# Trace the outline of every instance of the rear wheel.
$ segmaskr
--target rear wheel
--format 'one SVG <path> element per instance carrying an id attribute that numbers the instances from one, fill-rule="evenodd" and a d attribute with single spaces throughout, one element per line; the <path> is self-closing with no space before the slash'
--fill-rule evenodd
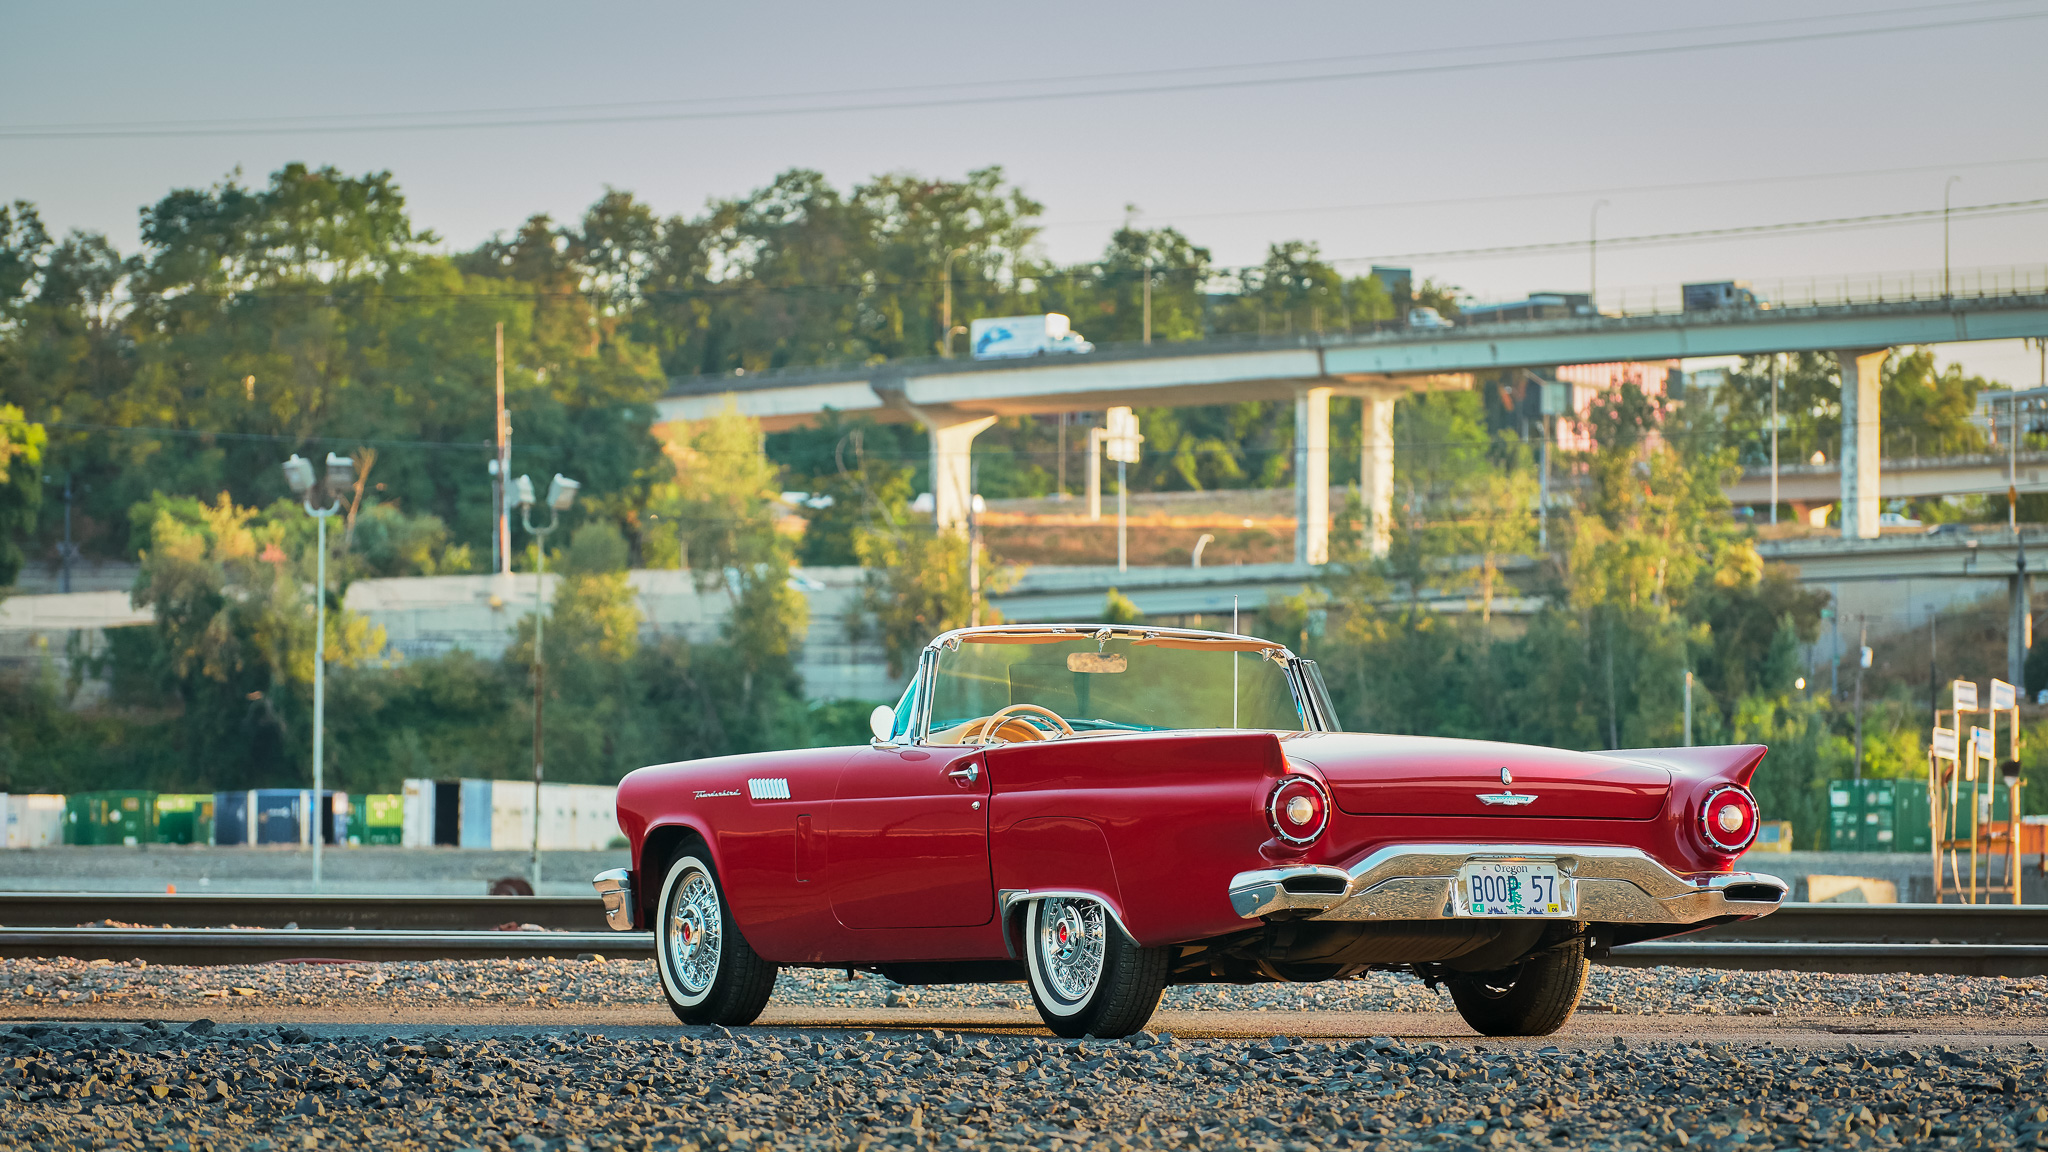
<path id="1" fill-rule="evenodd" d="M 1064 1038 L 1121 1038 L 1141 1029 L 1155 1011 L 1167 980 L 1169 950 L 1142 948 L 1129 938 L 1100 902 L 1084 898 L 1052 897 L 1032 902 L 1026 912 L 1024 945 L 1032 997 L 1046 1027 Z"/>
<path id="2" fill-rule="evenodd" d="M 1497 971 L 1460 976 L 1446 981 L 1455 1004 L 1464 1020 L 1479 1033 L 1492 1036 L 1547 1035 L 1559 1029 L 1570 1018 L 1580 999 L 1587 970 L 1584 939 L 1575 937 L 1536 952 L 1517 964 Z"/>
<path id="3" fill-rule="evenodd" d="M 686 1024 L 739 1026 L 753 1022 L 763 1011 L 773 991 L 778 966 L 761 959 L 746 942 L 732 918 L 714 870 L 701 848 L 685 848 L 671 864 L 661 891 L 656 923 L 657 965 L 665 996 L 676 1016 Z"/>

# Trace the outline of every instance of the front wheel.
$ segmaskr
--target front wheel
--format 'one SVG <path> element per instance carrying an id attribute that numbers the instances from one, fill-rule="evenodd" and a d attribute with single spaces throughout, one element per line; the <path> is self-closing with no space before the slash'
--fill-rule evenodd
<path id="1" fill-rule="evenodd" d="M 778 966 L 761 959 L 742 936 L 731 915 L 711 864 L 696 852 L 686 848 L 671 864 L 661 891 L 656 927 L 657 965 L 664 993 L 675 1015 L 686 1024 L 739 1026 L 753 1022 L 763 1011 L 773 991 Z"/>
<path id="2" fill-rule="evenodd" d="M 1504 970 L 1463 976 L 1447 981 L 1454 1002 L 1463 1019 L 1479 1033 L 1492 1036 L 1536 1036 L 1554 1033 L 1570 1018 L 1580 999 L 1588 966 L 1583 938 L 1577 937 L 1545 949 Z"/>
<path id="3" fill-rule="evenodd" d="M 1099 901 L 1083 898 L 1051 897 L 1031 902 L 1026 915 L 1024 945 L 1032 997 L 1045 1025 L 1058 1036 L 1074 1039 L 1090 1036 L 1105 1039 L 1122 1038 L 1142 1028 L 1157 1008 L 1168 976 L 1169 950 L 1141 947 L 1131 940 Z"/>

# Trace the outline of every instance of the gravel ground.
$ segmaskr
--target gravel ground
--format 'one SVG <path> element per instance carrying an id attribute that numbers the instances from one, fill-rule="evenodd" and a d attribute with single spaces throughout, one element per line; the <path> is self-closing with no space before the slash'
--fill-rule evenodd
<path id="1" fill-rule="evenodd" d="M 1110 1152 L 1155 1148 L 1292 1152 L 1532 1146 L 1610 1149 L 1704 1145 L 1711 1149 L 2048 1147 L 2048 1083 L 2038 1045 L 1972 1050 L 1894 1046 L 1805 1051 L 1764 1044 L 1606 1044 L 1589 1047 L 1410 1046 L 1385 1036 L 1364 1042 L 1189 1040 L 1145 1033 L 1122 1042 L 1079 1042 L 927 1032 L 893 1034 L 696 1030 L 624 1037 L 580 1032 L 368 1038 L 319 1034 L 300 1027 L 231 1028 L 202 1021 L 182 1026 L 21 1025 L 0 1034 L 0 1140 L 32 1148 L 228 1149 L 267 1152 L 282 1148 L 678 1149 L 682 1152 L 751 1152 L 769 1147 L 858 1151 L 921 1148 Z"/>
<path id="2" fill-rule="evenodd" d="M 233 1000 L 272 1006 L 305 1006 L 493 1004 L 511 1006 L 660 1005 L 652 960 L 501 960 L 195 967 L 146 966 L 138 962 L 0 959 L 0 1010 L 84 1004 L 190 1006 Z M 1707 969 L 1594 967 L 1580 1012 L 1625 1015 L 1825 1015 L 1884 1018 L 1981 1017 L 2048 1018 L 2048 978 L 1731 972 Z M 1305 985 L 1191 985 L 1168 988 L 1163 1006 L 1170 1009 L 1372 1012 L 1445 1011 L 1449 997 L 1404 974 L 1376 973 L 1348 981 Z M 1029 1008 L 1029 995 L 1022 985 L 974 985 L 904 988 L 869 973 L 849 982 L 841 970 L 792 969 L 780 976 L 775 1004 L 832 1008 Z"/>

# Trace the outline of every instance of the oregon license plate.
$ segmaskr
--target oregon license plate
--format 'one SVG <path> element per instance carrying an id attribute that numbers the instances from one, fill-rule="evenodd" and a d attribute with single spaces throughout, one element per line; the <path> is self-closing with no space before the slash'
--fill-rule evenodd
<path id="1" fill-rule="evenodd" d="M 1480 917 L 1568 917 L 1574 914 L 1569 886 L 1553 864 L 1512 862 L 1468 863 L 1459 869 L 1456 878 L 1458 910 L 1462 915 Z"/>

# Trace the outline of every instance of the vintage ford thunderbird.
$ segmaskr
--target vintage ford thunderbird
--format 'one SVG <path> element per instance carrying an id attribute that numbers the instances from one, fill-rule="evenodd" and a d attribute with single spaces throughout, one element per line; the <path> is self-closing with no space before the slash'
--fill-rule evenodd
<path id="1" fill-rule="evenodd" d="M 617 808 L 635 865 L 595 879 L 613 928 L 653 930 L 663 991 L 684 1022 L 745 1025 L 764 1011 L 780 965 L 867 969 L 904 984 L 1026 981 L 1046 1026 L 1061 1036 L 1121 1037 L 1144 1027 L 1168 983 L 1334 980 L 1371 970 L 1406 970 L 1448 991 L 1464 1019 L 1484 1034 L 1543 1034 L 1559 1028 L 1577 1006 L 1590 952 L 1774 912 L 1787 891 L 1781 879 L 1732 869 L 1757 832 L 1757 806 L 1745 786 L 1766 751 L 1759 745 L 1588 753 L 1475 741 L 1341 732 L 1317 666 L 1270 641 L 1239 635 L 1128 626 L 990 626 L 949 632 L 929 644 L 899 705 L 876 708 L 870 745 L 742 755 L 640 768 L 621 783 Z"/>

